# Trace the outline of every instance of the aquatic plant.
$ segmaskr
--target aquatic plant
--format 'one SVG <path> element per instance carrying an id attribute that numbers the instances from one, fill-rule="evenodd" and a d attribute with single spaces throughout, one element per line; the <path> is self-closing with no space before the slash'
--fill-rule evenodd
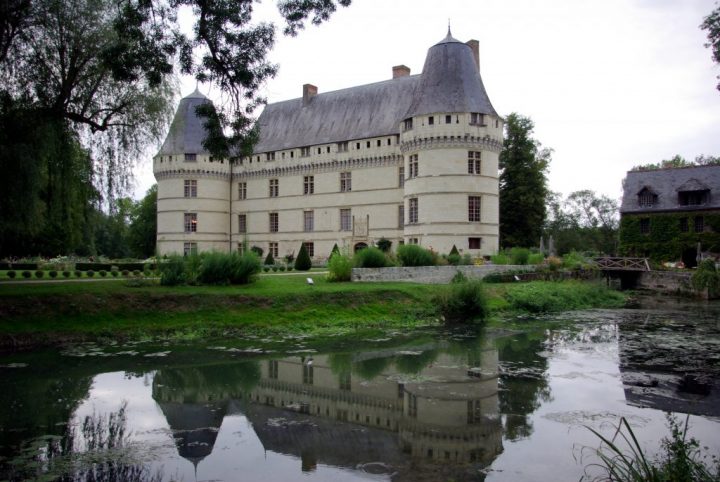
<path id="1" fill-rule="evenodd" d="M 702 261 L 695 272 L 692 276 L 692 285 L 697 290 L 707 290 L 710 297 L 717 297 L 720 293 L 720 273 L 716 268 L 714 260 L 708 259 Z"/>
<path id="2" fill-rule="evenodd" d="M 186 282 L 185 265 L 183 258 L 177 254 L 170 256 L 164 261 L 157 266 L 160 272 L 160 284 L 166 286 L 174 286 L 183 284 Z M 113 273 L 117 273 L 117 271 L 113 271 Z"/>

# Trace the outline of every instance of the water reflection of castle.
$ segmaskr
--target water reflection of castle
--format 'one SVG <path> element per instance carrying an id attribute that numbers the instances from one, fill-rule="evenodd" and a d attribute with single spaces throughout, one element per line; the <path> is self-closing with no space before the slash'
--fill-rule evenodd
<path id="1" fill-rule="evenodd" d="M 497 351 L 489 347 L 475 351 L 469 363 L 466 356 L 432 352 L 434 359 L 411 375 L 398 369 L 398 359 L 410 360 L 423 358 L 417 354 L 394 355 L 388 352 L 364 353 L 343 363 L 334 355 L 297 356 L 257 362 L 254 366 L 256 381 L 251 385 L 245 372 L 244 387 L 235 382 L 227 366 L 164 370 L 156 375 L 153 384 L 153 397 L 161 407 L 173 432 L 180 455 L 196 464 L 211 453 L 224 414 L 242 413 L 247 417 L 266 450 L 301 457 L 303 470 L 312 470 L 317 463 L 340 466 L 356 466 L 363 463 L 381 461 L 397 468 L 411 461 L 435 464 L 457 464 L 489 465 L 502 450 L 502 429 L 498 408 Z M 363 365 L 373 367 L 374 373 L 356 369 Z"/>

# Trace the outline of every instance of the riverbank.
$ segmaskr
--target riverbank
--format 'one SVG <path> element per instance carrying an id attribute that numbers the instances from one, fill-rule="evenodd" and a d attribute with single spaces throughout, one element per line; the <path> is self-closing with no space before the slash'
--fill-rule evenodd
<path id="1" fill-rule="evenodd" d="M 97 283 L 28 283 L 0 285 L 0 349 L 10 350 L 83 341 L 156 338 L 189 339 L 241 336 L 245 334 L 300 334 L 319 337 L 376 329 L 408 329 L 441 324 L 433 298 L 441 287 L 399 282 L 377 283 L 329 283 L 321 276 L 315 276 L 313 285 L 308 284 L 304 276 L 262 276 L 252 285 L 219 287 L 201 286 L 163 287 L 152 281 L 124 281 Z M 524 312 L 536 313 L 578 309 L 622 306 L 626 300 L 623 294 L 606 289 L 600 282 L 532 282 L 507 284 L 487 284 L 492 323 L 502 324 L 501 318 Z"/>

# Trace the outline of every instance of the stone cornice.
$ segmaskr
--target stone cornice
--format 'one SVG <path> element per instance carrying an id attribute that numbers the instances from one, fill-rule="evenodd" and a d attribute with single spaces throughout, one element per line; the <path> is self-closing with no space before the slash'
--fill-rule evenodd
<path id="1" fill-rule="evenodd" d="M 477 137 L 466 134 L 465 136 L 444 136 L 416 138 L 401 142 L 400 149 L 403 154 L 409 151 L 415 151 L 432 149 L 453 148 L 479 149 L 500 152 L 503 145 L 502 140 L 486 135 L 482 137 Z"/>
<path id="2" fill-rule="evenodd" d="M 338 172 L 347 170 L 377 167 L 401 165 L 403 160 L 402 155 L 392 154 L 390 155 L 358 158 L 353 158 L 342 160 L 332 160 L 320 162 L 311 162 L 290 166 L 282 166 L 271 168 L 265 168 L 249 171 L 245 171 L 235 172 L 233 176 L 235 180 L 241 180 L 255 178 L 265 178 L 300 175 L 308 175 L 325 172 Z"/>
<path id="3" fill-rule="evenodd" d="M 229 180 L 230 176 L 230 172 L 222 172 L 203 169 L 192 169 L 181 168 L 177 169 L 171 169 L 153 172 L 157 181 L 164 179 L 193 177 L 198 178 L 211 178 L 225 180 Z"/>

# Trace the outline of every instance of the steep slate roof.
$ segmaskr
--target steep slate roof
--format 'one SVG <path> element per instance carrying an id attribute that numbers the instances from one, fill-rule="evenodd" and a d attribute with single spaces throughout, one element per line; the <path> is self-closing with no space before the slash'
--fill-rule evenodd
<path id="1" fill-rule="evenodd" d="M 407 117 L 442 112 L 474 112 L 496 115 L 485 90 L 470 47 L 452 37 L 448 30 L 448 36 L 428 50 L 422 74 L 397 78 L 386 81 L 314 95 L 305 106 L 302 98 L 267 105 L 258 120 L 260 139 L 254 150 L 258 153 L 393 134 L 398 134 L 400 122 Z"/>
<path id="2" fill-rule="evenodd" d="M 692 167 L 664 169 L 645 171 L 628 171 L 624 184 L 624 192 L 620 211 L 622 213 L 676 211 L 706 209 L 720 209 L 720 166 L 700 166 Z M 678 205 L 678 191 L 684 191 L 705 190 L 710 189 L 709 202 L 703 205 L 682 206 Z M 640 207 L 638 201 L 638 194 L 643 188 L 647 188 L 658 195 L 657 203 L 651 207 Z"/>
<path id="3" fill-rule="evenodd" d="M 203 125 L 204 121 L 195 114 L 196 107 L 204 103 L 212 102 L 197 89 L 194 92 L 181 100 L 172 122 L 167 136 L 159 152 L 159 155 L 191 153 L 202 154 L 209 152 L 201 145 L 206 136 L 206 131 Z"/>

